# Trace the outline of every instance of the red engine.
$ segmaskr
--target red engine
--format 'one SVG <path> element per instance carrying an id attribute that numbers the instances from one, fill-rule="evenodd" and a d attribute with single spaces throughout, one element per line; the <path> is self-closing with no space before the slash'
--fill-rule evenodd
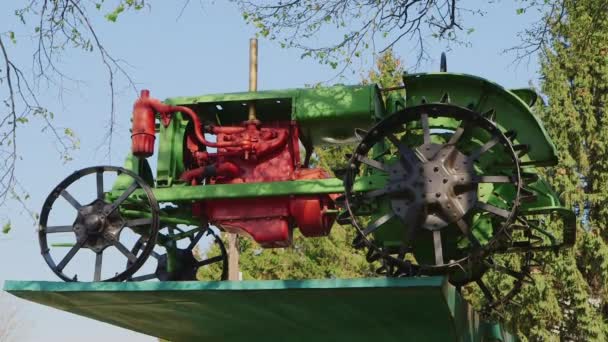
<path id="1" fill-rule="evenodd" d="M 206 126 L 203 130 L 197 116 L 190 108 L 178 106 L 167 106 L 154 99 L 148 97 L 149 92 L 143 91 L 134 108 L 133 133 L 133 154 L 144 158 L 151 154 L 150 143 L 150 116 L 154 125 L 154 112 L 160 113 L 165 125 L 169 123 L 172 113 L 179 111 L 191 117 L 193 129 L 187 133 L 185 162 L 188 170 L 181 175 L 181 179 L 193 185 L 204 184 L 227 184 L 289 181 L 304 179 L 320 179 L 330 177 L 322 168 L 302 168 L 300 160 L 298 125 L 293 121 L 260 123 L 256 121 L 249 121 L 240 126 Z M 332 197 L 325 195 L 264 197 L 233 199 L 211 200 L 193 204 L 194 215 L 207 218 L 212 224 L 217 225 L 230 232 L 249 235 L 263 247 L 284 247 L 290 245 L 293 227 L 298 227 L 305 237 L 328 235 L 334 220 Z M 203 132 L 216 135 L 216 142 L 206 141 Z M 207 147 L 217 147 L 215 154 L 206 151 Z"/>

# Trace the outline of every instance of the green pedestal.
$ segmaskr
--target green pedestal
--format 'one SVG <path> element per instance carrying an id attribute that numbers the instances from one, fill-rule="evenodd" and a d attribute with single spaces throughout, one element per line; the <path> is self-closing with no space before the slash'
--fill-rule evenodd
<path id="1" fill-rule="evenodd" d="M 392 279 L 380 278 L 339 280 L 268 281 L 97 283 L 78 283 L 19 281 L 6 281 L 4 289 L 14 295 L 28 300 L 146 334 L 174 341 L 437 341 L 515 341 L 499 325 L 483 322 L 442 277 Z"/>

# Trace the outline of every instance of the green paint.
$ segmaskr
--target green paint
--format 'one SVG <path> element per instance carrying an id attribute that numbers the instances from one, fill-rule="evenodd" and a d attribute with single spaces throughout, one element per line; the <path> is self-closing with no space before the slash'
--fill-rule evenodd
<path id="1" fill-rule="evenodd" d="M 531 89 L 507 90 L 496 84 L 475 76 L 445 73 L 404 75 L 405 98 L 402 91 L 388 92 L 384 100 L 376 85 L 338 86 L 183 97 L 167 99 L 166 103 L 192 107 L 204 124 L 239 125 L 247 119 L 248 103 L 255 102 L 260 121 L 295 120 L 300 128 L 301 140 L 307 148 L 352 140 L 354 128 L 367 129 L 387 115 L 424 102 L 437 102 L 447 93 L 451 104 L 469 108 L 482 113 L 491 109 L 496 111 L 495 123 L 504 131 L 514 129 L 517 133 L 516 144 L 530 145 L 529 153 L 520 158 L 528 173 L 539 173 L 535 167 L 556 163 L 556 154 L 554 146 L 530 108 L 537 96 Z M 157 176 L 153 193 L 160 203 L 170 202 L 178 205 L 177 209 L 161 212 L 161 222 L 165 224 L 198 224 L 198 219 L 193 217 L 190 208 L 192 202 L 219 199 L 257 198 L 275 196 L 339 194 L 344 192 L 342 181 L 337 178 L 257 183 L 206 185 L 193 186 L 180 182 L 179 177 L 184 170 L 184 137 L 190 123 L 178 113 L 167 127 L 159 125 L 159 146 Z M 540 179 L 524 186 L 525 192 L 536 195 L 534 200 L 522 203 L 520 211 L 523 215 L 546 215 L 555 211 L 564 223 L 561 240 L 548 238 L 548 248 L 573 242 L 575 230 L 571 212 L 561 207 L 559 199 L 545 180 Z M 509 210 L 505 202 L 511 201 L 516 194 L 513 184 L 479 184 L 478 195 L 481 201 Z M 399 246 L 404 238 L 404 223 L 395 216 L 374 233 L 376 242 L 389 246 Z M 494 150 L 482 155 L 476 167 L 479 174 L 494 175 L 504 174 L 503 166 L 509 157 L 502 151 Z M 452 227 L 443 234 L 445 258 L 459 259 L 470 246 L 460 239 L 457 228 Z M 490 214 L 475 214 L 472 224 L 473 234 L 483 246 L 494 237 L 494 224 Z M 365 169 L 355 184 L 355 192 L 363 192 L 381 188 L 385 185 L 387 175 L 372 169 Z M 433 143 L 444 144 L 451 135 L 450 131 L 461 125 L 458 120 L 439 117 L 428 120 L 432 129 L 443 129 L 446 133 L 434 133 L 431 138 Z M 366 206 L 357 213 L 372 221 L 392 212 L 390 201 L 384 196 Z M 417 238 L 415 254 L 417 259 L 426 263 L 433 263 L 435 249 L 424 232 Z M 482 129 L 469 129 L 465 134 L 469 135 L 468 145 L 459 147 L 469 152 L 478 149 L 491 137 Z M 373 156 L 388 164 L 396 162 L 391 144 L 380 142 L 373 147 Z M 398 136 L 408 144 L 422 145 L 419 122 L 408 123 L 408 134 Z M 130 157 L 125 164 L 128 169 L 135 170 L 151 184 L 149 166 Z M 108 198 L 115 199 L 128 184 L 119 178 Z M 145 211 L 122 211 L 128 217 L 146 216 Z M 140 201 L 144 193 L 139 189 L 131 196 L 130 201 Z"/>
<path id="2" fill-rule="evenodd" d="M 326 179 L 289 181 L 278 182 L 248 183 L 194 186 L 188 186 L 184 185 L 153 189 L 153 193 L 159 202 L 182 202 L 199 200 L 239 198 L 297 195 L 343 193 L 343 185 L 341 180 L 336 178 L 328 178 Z M 355 185 L 356 191 L 367 191 L 381 188 L 385 185 L 386 178 L 382 176 L 376 175 L 374 176 L 362 177 Z M 136 190 L 132 196 L 136 198 L 144 195 L 142 190 Z M 110 197 L 116 198 L 122 193 L 118 191 Z"/>
<path id="3" fill-rule="evenodd" d="M 475 111 L 483 113 L 492 109 L 496 110 L 496 124 L 504 130 L 514 129 L 517 133 L 516 143 L 526 144 L 531 147 L 529 154 L 522 161 L 535 165 L 553 165 L 557 163 L 557 154 L 554 146 L 544 128 L 528 106 L 522 91 L 518 91 L 519 97 L 515 94 L 494 83 L 479 77 L 469 75 L 446 73 L 428 73 L 426 74 L 404 74 L 404 82 L 406 86 L 407 106 L 419 105 L 424 98 L 428 102 L 437 102 L 445 93 L 449 93 L 452 104 L 464 107 L 472 106 Z"/>
<path id="4" fill-rule="evenodd" d="M 160 125 L 158 161 L 157 164 L 157 187 L 170 187 L 179 177 L 183 173 L 184 169 L 183 155 L 185 146 L 185 134 L 189 121 L 182 118 L 182 114 L 177 113 L 168 126 Z"/>
<path id="5" fill-rule="evenodd" d="M 480 320 L 452 286 L 441 277 L 389 278 L 356 279 L 214 282 L 67 283 L 50 282 L 6 281 L 4 289 L 18 297 L 150 335 L 164 338 L 175 342 L 201 340 L 241 341 L 245 340 L 258 341 L 404 341 L 460 341 L 467 342 L 496 341 L 511 342 L 515 339 L 497 325 Z M 418 306 L 410 303 L 424 303 L 424 311 Z"/>

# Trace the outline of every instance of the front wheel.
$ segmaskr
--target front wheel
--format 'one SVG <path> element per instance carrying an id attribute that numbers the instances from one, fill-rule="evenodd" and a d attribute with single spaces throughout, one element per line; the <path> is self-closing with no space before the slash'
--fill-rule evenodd
<path id="1" fill-rule="evenodd" d="M 121 167 L 107 166 L 95 166 L 76 171 L 56 186 L 46 199 L 42 209 L 39 224 L 39 241 L 42 255 L 53 272 L 65 281 L 81 281 L 88 278 L 94 281 L 123 281 L 127 279 L 140 268 L 149 256 L 156 242 L 159 228 L 159 207 L 151 189 L 141 177 L 134 173 Z M 148 215 L 133 219 L 124 219 L 120 211 L 131 207 L 144 208 Z M 123 189 L 112 189 L 111 193 L 104 191 L 104 184 L 107 180 L 117 176 L 121 177 L 121 184 L 127 184 Z M 82 204 L 77 198 L 86 196 L 83 187 L 88 182 L 93 184 L 94 198 L 90 203 Z M 136 256 L 128 246 L 138 241 L 145 241 L 144 250 Z M 129 262 L 117 262 L 103 263 L 106 253 L 111 259 L 126 258 Z M 95 260 L 78 264 L 72 262 L 78 254 L 80 260 L 88 257 Z M 57 238 L 75 240 L 75 242 L 50 243 L 49 239 L 53 240 Z M 142 194 L 135 201 L 132 196 L 137 190 Z M 65 221 L 69 217 L 73 217 L 72 223 Z M 60 252 L 66 248 L 70 249 L 65 253 Z M 87 249 L 94 254 L 82 252 Z M 64 201 L 56 201 L 61 197 Z"/>

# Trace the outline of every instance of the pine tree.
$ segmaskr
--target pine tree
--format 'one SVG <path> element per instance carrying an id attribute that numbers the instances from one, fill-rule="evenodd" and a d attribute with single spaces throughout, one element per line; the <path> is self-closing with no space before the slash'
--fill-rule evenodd
<path id="1" fill-rule="evenodd" d="M 565 0 L 562 5 L 564 9 L 547 18 L 548 32 L 551 44 L 541 57 L 542 91 L 548 99 L 548 106 L 541 110 L 539 114 L 558 151 L 559 164 L 547 171 L 546 176 L 561 196 L 565 206 L 574 208 L 578 218 L 577 243 L 573 249 L 556 255 L 548 254 L 542 256 L 547 265 L 544 273 L 534 275 L 534 284 L 527 286 L 518 298 L 520 305 L 510 305 L 506 317 L 522 340 L 539 341 L 608 341 L 608 248 L 606 244 L 608 237 L 608 130 L 608 21 L 608 2 L 604 0 Z"/>

